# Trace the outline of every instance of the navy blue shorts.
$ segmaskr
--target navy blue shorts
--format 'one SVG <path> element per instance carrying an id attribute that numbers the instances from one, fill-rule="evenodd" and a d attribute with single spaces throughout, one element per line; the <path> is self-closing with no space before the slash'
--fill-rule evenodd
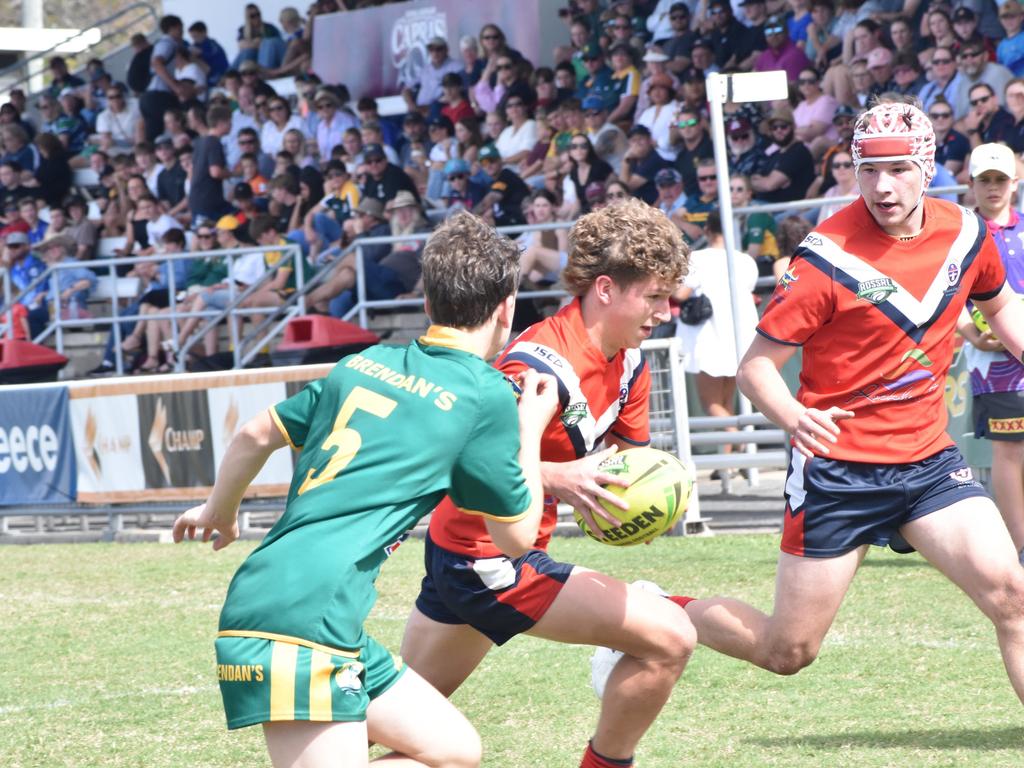
<path id="1" fill-rule="evenodd" d="M 792 555 L 812 557 L 836 557 L 865 544 L 891 547 L 898 552 L 905 553 L 914 551 L 898 532 L 901 526 L 967 498 L 988 496 L 954 445 L 918 462 L 906 464 L 882 465 L 819 458 L 807 459 L 797 451 L 793 453 L 785 487 L 786 509 L 781 549 Z"/>
<path id="2" fill-rule="evenodd" d="M 417 609 L 431 620 L 447 624 L 468 624 L 499 645 L 528 630 L 544 615 L 572 573 L 573 565 L 555 561 L 542 550 L 531 550 L 515 560 L 504 557 L 474 559 L 470 556 L 452 552 L 434 544 L 428 533 L 425 544 L 425 561 L 426 571 L 416 603 Z"/>

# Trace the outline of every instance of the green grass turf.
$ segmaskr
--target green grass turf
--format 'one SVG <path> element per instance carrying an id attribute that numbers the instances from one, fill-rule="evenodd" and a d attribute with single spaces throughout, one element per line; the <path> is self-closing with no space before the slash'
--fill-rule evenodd
<path id="1" fill-rule="evenodd" d="M 158 767 L 269 765 L 258 727 L 227 734 L 214 677 L 212 640 L 220 604 L 230 576 L 253 545 L 243 541 L 218 554 L 203 545 L 89 545 L 0 547 L 0 766 L 133 766 Z M 1024 714 L 1005 677 L 991 627 L 966 599 L 917 556 L 901 557 L 874 549 L 858 576 L 816 663 L 795 677 L 780 678 L 702 648 L 697 651 L 664 712 L 642 742 L 637 756 L 640 768 L 687 766 L 858 766 L 1019 766 L 1024 764 Z M 491 654 L 454 699 L 482 733 L 488 767 L 575 766 L 598 715 L 598 703 L 589 687 L 589 649 L 519 637 Z M 651 578 L 671 590 L 695 595 L 730 594 L 767 609 L 772 597 L 777 538 L 745 536 L 704 539 L 662 539 L 651 546 L 617 550 L 581 539 L 555 540 L 551 553 L 628 579 Z M 422 543 L 411 540 L 389 561 L 379 582 L 381 596 L 370 620 L 370 632 L 395 650 L 420 579 Z"/>

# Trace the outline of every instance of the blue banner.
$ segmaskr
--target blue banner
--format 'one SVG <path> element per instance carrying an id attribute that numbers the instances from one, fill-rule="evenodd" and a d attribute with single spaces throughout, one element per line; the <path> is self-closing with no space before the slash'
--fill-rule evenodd
<path id="1" fill-rule="evenodd" d="M 0 390 L 0 506 L 36 504 L 70 504 L 75 502 L 77 477 L 75 455 L 70 424 L 67 387 L 43 388 Z"/>

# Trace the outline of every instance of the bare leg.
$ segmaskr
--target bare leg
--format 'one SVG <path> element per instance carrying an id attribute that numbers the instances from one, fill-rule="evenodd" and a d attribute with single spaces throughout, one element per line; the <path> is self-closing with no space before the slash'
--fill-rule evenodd
<path id="1" fill-rule="evenodd" d="M 994 440 L 991 443 L 993 455 L 992 462 L 992 484 L 996 503 L 1009 531 L 1015 547 L 1019 553 L 1024 547 L 1024 442 L 1013 442 Z"/>
<path id="2" fill-rule="evenodd" d="M 594 751 L 611 758 L 624 759 L 632 756 L 640 739 L 660 712 L 685 666 L 696 644 L 695 632 L 685 613 L 669 600 L 627 585 L 609 576 L 577 567 L 551 606 L 529 634 L 560 642 L 606 646 L 622 651 L 624 655 L 612 671 L 606 684 L 601 713 L 592 742 Z"/>
<path id="3" fill-rule="evenodd" d="M 356 284 L 356 277 L 353 254 L 348 254 L 336 265 L 322 284 L 310 292 L 307 301 L 319 311 L 326 312 L 331 299 L 338 295 L 345 290 L 351 289 Z"/>
<path id="4" fill-rule="evenodd" d="M 963 500 L 901 527 L 902 536 L 932 564 L 965 592 L 994 624 L 1004 663 L 1011 683 L 1019 698 L 1024 702 L 1024 571 L 1017 560 L 1017 553 L 998 511 L 990 499 L 980 497 Z"/>
<path id="5" fill-rule="evenodd" d="M 368 765 L 366 722 L 333 722 L 283 721 L 264 723 L 263 728 L 268 751 L 274 768 L 318 768 L 329 766 L 340 768 L 362 768 Z"/>
<path id="6" fill-rule="evenodd" d="M 482 660 L 493 644 L 487 637 L 465 624 L 454 625 L 437 622 L 427 617 L 414 607 L 407 622 L 401 647 L 400 654 L 407 664 L 445 696 L 450 696 L 469 676 Z"/>
<path id="7" fill-rule="evenodd" d="M 718 597 L 693 601 L 686 606 L 686 611 L 697 630 L 699 643 L 727 655 L 744 660 L 778 674 L 794 674 L 813 662 L 841 604 L 851 582 L 867 550 L 866 545 L 835 558 L 809 558 L 780 553 L 776 582 L 774 611 L 770 616 L 738 600 Z"/>

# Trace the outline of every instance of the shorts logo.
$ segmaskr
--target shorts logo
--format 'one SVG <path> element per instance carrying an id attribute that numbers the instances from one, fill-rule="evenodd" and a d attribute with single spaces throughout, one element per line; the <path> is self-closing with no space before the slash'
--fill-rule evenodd
<path id="1" fill-rule="evenodd" d="M 856 297 L 877 305 L 885 301 L 890 295 L 898 290 L 892 279 L 886 277 L 858 282 Z"/>
<path id="2" fill-rule="evenodd" d="M 563 411 L 561 418 L 563 425 L 568 428 L 575 427 L 579 422 L 583 420 L 587 414 L 587 402 L 580 402 L 578 403 L 570 403 Z"/>
<path id="3" fill-rule="evenodd" d="M 974 484 L 973 472 L 969 467 L 965 467 L 950 473 L 950 478 L 959 485 L 967 485 Z"/>
<path id="4" fill-rule="evenodd" d="M 988 428 L 991 433 L 998 434 L 1019 434 L 1024 433 L 1024 418 L 990 418 L 988 421 Z"/>
<path id="5" fill-rule="evenodd" d="M 947 279 L 950 286 L 956 285 L 960 276 L 960 267 L 954 263 L 950 263 L 947 268 Z"/>
<path id="6" fill-rule="evenodd" d="M 362 687 L 362 681 L 360 677 L 363 671 L 363 665 L 358 662 L 352 662 L 342 665 L 335 674 L 335 681 L 340 690 L 345 693 L 352 694 L 358 692 Z"/>

